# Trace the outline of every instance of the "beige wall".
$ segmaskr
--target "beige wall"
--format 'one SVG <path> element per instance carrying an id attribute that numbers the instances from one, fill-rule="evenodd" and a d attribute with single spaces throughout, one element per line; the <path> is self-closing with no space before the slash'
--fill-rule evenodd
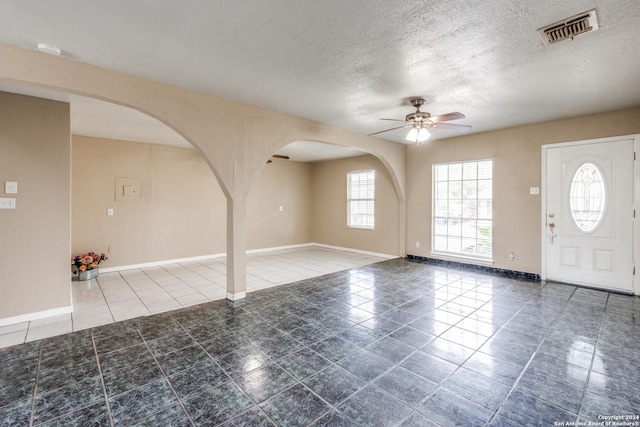
<path id="1" fill-rule="evenodd" d="M 93 250 L 107 253 L 109 260 L 102 266 L 113 267 L 223 253 L 226 249 L 226 199 L 208 165 L 196 150 L 128 141 L 121 141 L 80 136 L 73 136 L 72 185 L 72 254 L 78 254 Z M 253 249 L 311 243 L 311 164 L 275 160 L 264 168 L 247 200 L 248 249 Z M 116 177 L 135 178 L 141 183 L 141 201 L 115 201 Z M 107 208 L 114 208 L 114 216 L 107 216 Z M 113 252 L 108 253 L 108 246 L 113 246 Z"/>
<path id="2" fill-rule="evenodd" d="M 195 150 L 191 149 L 133 142 L 73 136 L 72 182 L 72 254 L 79 254 L 88 251 L 104 252 L 110 257 L 103 267 L 111 267 L 221 253 L 226 249 L 226 199 L 209 167 Z M 135 178 L 141 183 L 141 196 L 139 201 L 115 201 L 116 177 Z M 107 216 L 107 208 L 114 208 L 114 216 Z M 113 253 L 108 253 L 108 246 L 113 246 Z"/>
<path id="3" fill-rule="evenodd" d="M 371 155 L 363 156 L 333 161 L 313 163 L 312 176 L 313 212 L 312 216 L 313 232 L 313 240 L 318 243 L 392 255 L 402 255 L 401 236 L 404 232 L 400 227 L 401 222 L 398 198 L 395 191 L 388 172 L 378 159 Z M 375 215 L 375 230 L 352 229 L 348 228 L 346 223 L 347 209 L 347 171 L 374 169 L 376 174 Z"/>
<path id="4" fill-rule="evenodd" d="M 127 141 L 121 141 L 74 135 L 72 157 L 72 254 L 78 254 L 93 250 L 107 253 L 109 260 L 102 266 L 113 267 L 214 254 L 225 252 L 226 199 L 209 167 L 196 150 Z M 373 155 L 315 164 L 276 160 L 265 166 L 247 198 L 247 249 L 259 249 L 315 242 L 389 254 L 399 254 L 398 204 L 393 185 L 386 169 Z M 376 230 L 372 231 L 346 229 L 346 171 L 376 168 L 377 180 Z M 136 178 L 141 184 L 141 201 L 115 201 L 116 177 Z M 107 216 L 107 208 L 114 208 L 114 216 Z M 110 245 L 114 252 L 107 252 Z"/>
<path id="5" fill-rule="evenodd" d="M 312 242 L 311 225 L 312 189 L 311 172 L 312 168 L 310 164 L 283 160 L 275 160 L 266 165 L 250 192 L 247 201 L 247 249 L 255 249 L 302 244 Z M 278 209 L 282 205 L 282 212 Z"/>
<path id="6" fill-rule="evenodd" d="M 69 104 L 0 92 L 0 197 L 13 197 L 17 198 L 15 210 L 0 210 L 0 315 L 0 320 L 14 316 L 70 306 L 70 184 L 70 131 Z M 18 181 L 18 194 L 4 194 L 4 181 Z"/>
<path id="7" fill-rule="evenodd" d="M 431 246 L 432 181 L 431 172 L 433 163 L 491 158 L 494 162 L 493 169 L 494 178 L 493 229 L 493 256 L 495 267 L 539 274 L 541 270 L 541 197 L 529 195 L 529 187 L 541 187 L 541 146 L 547 144 L 640 133 L 640 108 L 631 109 L 507 129 L 430 142 L 420 147 L 410 146 L 407 156 L 407 253 L 427 257 Z M 515 261 L 509 261 L 509 252 L 515 252 Z M 421 242 L 420 249 L 415 248 L 415 241 Z"/>

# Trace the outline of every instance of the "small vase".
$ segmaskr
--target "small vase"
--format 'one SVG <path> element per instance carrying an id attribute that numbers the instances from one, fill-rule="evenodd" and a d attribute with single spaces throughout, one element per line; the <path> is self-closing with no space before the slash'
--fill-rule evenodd
<path id="1" fill-rule="evenodd" d="M 79 271 L 78 276 L 78 280 L 83 281 L 89 280 L 98 277 L 99 273 L 99 268 L 96 268 L 92 269 L 83 271 Z"/>

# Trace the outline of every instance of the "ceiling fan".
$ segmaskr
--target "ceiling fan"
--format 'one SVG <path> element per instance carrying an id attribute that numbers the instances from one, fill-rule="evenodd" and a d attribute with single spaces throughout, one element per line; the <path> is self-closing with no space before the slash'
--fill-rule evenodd
<path id="1" fill-rule="evenodd" d="M 289 160 L 290 158 L 289 156 L 283 155 L 282 155 L 275 154 L 270 157 L 277 159 Z M 271 163 L 274 162 L 270 159 L 268 159 L 266 163 Z"/>
<path id="2" fill-rule="evenodd" d="M 461 119 L 466 117 L 461 113 L 455 112 L 434 116 L 427 112 L 420 111 L 420 107 L 424 104 L 425 100 L 422 98 L 415 98 L 410 100 L 411 104 L 416 108 L 416 112 L 406 115 L 405 119 L 382 119 L 380 120 L 399 121 L 405 123 L 401 126 L 395 127 L 370 134 L 369 136 L 375 135 L 393 130 L 405 128 L 411 128 L 405 139 L 414 142 L 418 143 L 426 141 L 431 135 L 428 130 L 428 128 L 446 129 L 466 132 L 470 130 L 471 126 L 457 124 L 443 123 L 447 121 Z"/>

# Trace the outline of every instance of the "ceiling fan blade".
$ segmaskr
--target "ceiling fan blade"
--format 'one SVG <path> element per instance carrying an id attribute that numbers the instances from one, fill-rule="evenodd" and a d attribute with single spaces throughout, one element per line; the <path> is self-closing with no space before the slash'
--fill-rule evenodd
<path id="1" fill-rule="evenodd" d="M 289 156 L 283 155 L 282 155 L 275 154 L 271 156 L 274 158 L 279 159 L 289 160 L 290 158 Z"/>
<path id="2" fill-rule="evenodd" d="M 437 123 L 445 121 L 461 119 L 465 118 L 465 115 L 461 113 L 457 112 L 453 112 L 449 113 L 435 116 L 429 117 L 429 120 L 434 123 Z"/>
<path id="3" fill-rule="evenodd" d="M 448 123 L 434 123 L 428 127 L 443 129 L 454 130 L 464 132 L 470 131 L 472 127 L 467 125 L 454 124 Z"/>
<path id="4" fill-rule="evenodd" d="M 399 129 L 405 128 L 413 126 L 412 124 L 408 124 L 401 126 L 392 128 L 369 134 L 366 136 L 371 136 L 386 132 L 394 130 Z"/>
<path id="5" fill-rule="evenodd" d="M 382 118 L 379 120 L 395 121 L 406 122 L 406 120 L 402 119 L 394 119 L 386 118 Z"/>

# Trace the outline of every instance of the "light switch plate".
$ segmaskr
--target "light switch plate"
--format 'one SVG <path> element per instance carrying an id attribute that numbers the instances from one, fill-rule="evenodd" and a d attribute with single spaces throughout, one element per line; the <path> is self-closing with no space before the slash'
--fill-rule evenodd
<path id="1" fill-rule="evenodd" d="M 530 187 L 530 195 L 538 195 L 540 194 L 540 190 L 539 187 Z"/>
<path id="2" fill-rule="evenodd" d="M 0 209 L 15 209 L 16 205 L 16 199 L 14 198 L 0 198 Z"/>
<path id="3" fill-rule="evenodd" d="M 17 194 L 18 190 L 18 183 L 14 181 L 5 181 L 5 194 Z"/>

